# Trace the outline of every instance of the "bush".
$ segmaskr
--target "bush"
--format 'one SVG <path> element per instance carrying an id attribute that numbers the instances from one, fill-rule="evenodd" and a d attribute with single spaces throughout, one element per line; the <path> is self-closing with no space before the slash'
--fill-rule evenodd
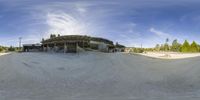
<path id="1" fill-rule="evenodd" d="M 0 52 L 4 51 L 3 47 L 0 47 Z"/>
<path id="2" fill-rule="evenodd" d="M 135 53 L 143 53 L 144 51 L 144 49 L 140 48 L 134 48 L 133 51 Z"/>
<path id="3" fill-rule="evenodd" d="M 14 47 L 10 46 L 8 49 L 8 51 L 15 51 L 16 49 Z"/>

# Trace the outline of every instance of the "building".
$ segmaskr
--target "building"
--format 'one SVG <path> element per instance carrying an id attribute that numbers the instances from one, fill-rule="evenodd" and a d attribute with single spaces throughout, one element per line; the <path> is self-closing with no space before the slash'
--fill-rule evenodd
<path id="1" fill-rule="evenodd" d="M 125 50 L 125 52 L 130 53 L 128 52 L 133 52 L 135 48 L 136 47 L 126 47 Z"/>
<path id="2" fill-rule="evenodd" d="M 125 52 L 125 46 L 120 44 L 116 43 L 115 48 L 115 52 Z"/>
<path id="3" fill-rule="evenodd" d="M 26 52 L 31 52 L 42 51 L 42 44 L 24 44 L 23 47 L 23 51 Z"/>
<path id="4" fill-rule="evenodd" d="M 97 37 L 93 37 L 82 35 L 71 35 L 59 36 L 51 35 L 50 39 L 42 40 L 42 47 L 41 47 L 43 51 L 50 52 L 59 52 L 70 53 L 74 53 L 83 51 L 88 50 L 96 50 L 104 52 L 111 52 L 115 49 L 114 48 L 113 42 L 107 39 Z"/>

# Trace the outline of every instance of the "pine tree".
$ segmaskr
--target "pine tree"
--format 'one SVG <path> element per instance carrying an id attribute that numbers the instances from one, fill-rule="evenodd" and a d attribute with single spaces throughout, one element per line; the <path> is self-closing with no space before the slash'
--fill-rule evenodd
<path id="1" fill-rule="evenodd" d="M 165 42 L 168 43 L 169 42 L 169 38 L 167 38 Z"/>
<path id="2" fill-rule="evenodd" d="M 160 51 L 160 45 L 158 43 L 155 47 L 156 52 L 157 51 Z"/>
<path id="3" fill-rule="evenodd" d="M 171 51 L 178 52 L 180 51 L 181 45 L 182 44 L 178 43 L 177 39 L 176 39 L 172 42 Z"/>
<path id="4" fill-rule="evenodd" d="M 169 51 L 169 46 L 166 42 L 164 45 L 164 51 Z"/>
<path id="5" fill-rule="evenodd" d="M 193 41 L 190 47 L 190 52 L 198 52 L 199 51 L 198 44 L 194 41 Z"/>
<path id="6" fill-rule="evenodd" d="M 190 45 L 188 41 L 186 39 L 185 41 L 181 47 L 181 52 L 190 52 Z"/>
<path id="7" fill-rule="evenodd" d="M 164 46 L 165 45 L 161 44 L 160 49 L 160 51 L 164 51 Z"/>
<path id="8" fill-rule="evenodd" d="M 57 36 L 54 34 L 50 34 L 50 38 L 55 38 Z"/>
<path id="9" fill-rule="evenodd" d="M 43 43 L 45 41 L 43 37 L 42 40 Z"/>
<path id="10" fill-rule="evenodd" d="M 169 51 L 170 48 L 168 44 L 169 40 L 169 39 L 168 37 L 165 41 L 164 47 L 164 51 Z"/>

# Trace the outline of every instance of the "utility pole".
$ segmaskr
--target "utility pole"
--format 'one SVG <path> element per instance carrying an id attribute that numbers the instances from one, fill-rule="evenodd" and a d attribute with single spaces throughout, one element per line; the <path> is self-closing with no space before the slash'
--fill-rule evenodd
<path id="1" fill-rule="evenodd" d="M 21 52 L 21 43 L 22 37 L 19 37 L 19 49 Z"/>

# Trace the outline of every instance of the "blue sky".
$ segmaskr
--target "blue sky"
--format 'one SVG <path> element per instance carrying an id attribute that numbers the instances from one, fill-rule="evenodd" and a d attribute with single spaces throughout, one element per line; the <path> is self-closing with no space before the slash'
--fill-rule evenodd
<path id="1" fill-rule="evenodd" d="M 127 46 L 140 46 L 141 44 L 145 47 L 153 47 L 157 44 L 164 43 L 166 38 L 169 38 L 171 42 L 174 39 L 178 39 L 181 43 L 186 39 L 191 42 L 194 40 L 200 43 L 200 0 L 0 0 L 0 45 L 11 46 L 9 45 L 18 46 L 18 38 L 21 37 L 24 44 L 29 43 L 36 43 L 40 42 L 43 37 L 48 38 L 50 34 L 54 33 L 55 34 L 67 35 L 76 34 L 95 36 L 102 37 L 113 40 L 114 42 L 118 42 Z"/>

